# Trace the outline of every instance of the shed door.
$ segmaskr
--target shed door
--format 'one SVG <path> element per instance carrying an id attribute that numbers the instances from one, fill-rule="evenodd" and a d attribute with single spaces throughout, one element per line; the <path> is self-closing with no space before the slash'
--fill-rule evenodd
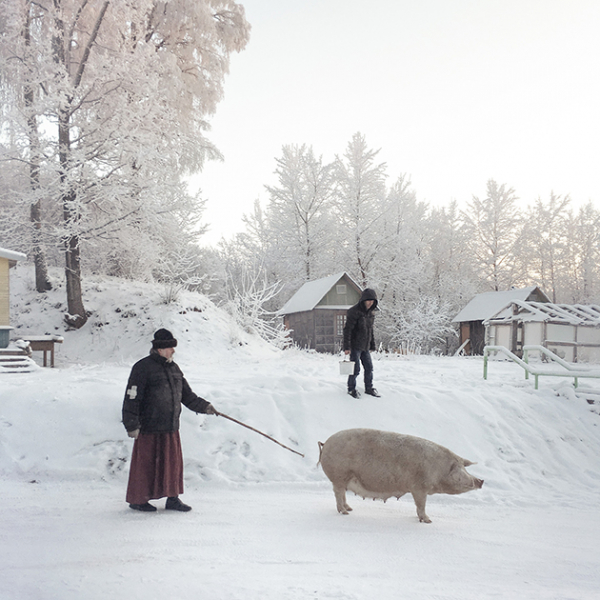
<path id="1" fill-rule="evenodd" d="M 485 345 L 485 329 L 483 325 L 482 321 L 474 321 L 470 323 L 470 337 L 471 355 L 482 355 Z"/>

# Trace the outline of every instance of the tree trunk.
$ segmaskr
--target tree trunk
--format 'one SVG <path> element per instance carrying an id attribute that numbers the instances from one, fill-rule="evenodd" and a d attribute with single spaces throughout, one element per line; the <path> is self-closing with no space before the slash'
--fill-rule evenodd
<path id="1" fill-rule="evenodd" d="M 68 233 L 64 241 L 65 251 L 65 265 L 67 300 L 68 314 L 64 317 L 68 325 L 77 329 L 83 326 L 87 322 L 87 317 L 83 302 L 81 284 L 81 273 L 79 235 L 71 232 L 77 228 L 72 226 L 79 218 L 75 207 L 76 193 L 69 185 L 67 175 L 69 166 L 70 148 L 70 115 L 68 109 L 63 109 L 59 115 L 59 159 L 61 167 L 61 181 L 64 187 L 61 193 L 61 199 L 63 207 L 63 219 Z"/>
<path id="2" fill-rule="evenodd" d="M 78 329 L 86 323 L 87 317 L 83 302 L 81 284 L 80 241 L 77 226 L 80 217 L 76 206 L 77 194 L 70 181 L 69 173 L 71 154 L 71 113 L 73 97 L 65 98 L 64 104 L 59 111 L 58 118 L 58 130 L 60 177 L 62 185 L 61 198 L 66 234 L 64 242 L 65 248 L 65 265 L 68 313 L 65 317 L 66 324 Z M 72 89 L 76 90 L 80 85 L 92 47 L 98 34 L 99 29 L 109 5 L 107 0 L 101 9 L 86 45 L 83 54 L 72 83 Z M 65 40 L 65 25 L 58 15 L 55 19 L 56 34 L 54 38 L 54 58 L 57 63 L 64 65 L 67 73 L 69 64 L 68 53 L 72 40 Z M 56 0 L 56 5 L 60 7 L 60 1 Z"/>
<path id="3" fill-rule="evenodd" d="M 27 83 L 24 87 L 24 101 L 26 110 L 31 111 L 27 120 L 30 155 L 30 186 L 37 199 L 31 204 L 30 219 L 33 225 L 32 238 L 32 251 L 35 269 L 36 290 L 41 293 L 50 290 L 52 286 L 49 279 L 46 259 L 42 239 L 42 224 L 41 201 L 39 197 L 40 183 L 40 156 L 38 122 L 34 113 L 34 88 Z M 25 43 L 28 48 L 30 45 L 30 25 L 29 12 L 27 12 L 24 30 Z"/>
<path id="4" fill-rule="evenodd" d="M 30 212 L 30 219 L 33 225 L 32 236 L 32 252 L 34 261 L 35 269 L 36 290 L 41 293 L 53 289 L 49 279 L 45 251 L 44 253 L 42 238 L 42 227 L 41 198 L 38 197 L 31 205 Z M 39 141 L 37 127 L 37 122 L 34 116 L 28 118 L 30 154 L 30 185 L 33 192 L 38 196 L 40 188 L 39 176 L 40 168 Z M 25 96 L 27 104 L 31 90 L 26 88 Z"/>
<path id="5" fill-rule="evenodd" d="M 33 225 L 32 236 L 32 251 L 35 268 L 36 291 L 43 292 L 50 290 L 52 286 L 49 279 L 46 258 L 43 247 L 42 236 L 42 227 L 41 198 L 38 197 L 31 205 L 30 212 L 30 219 Z M 33 115 L 28 119 L 30 154 L 30 186 L 33 192 L 38 196 L 40 188 L 39 176 L 40 168 L 39 143 L 37 128 L 37 121 Z M 26 88 L 25 97 L 27 104 L 31 90 Z"/>
<path id="6" fill-rule="evenodd" d="M 41 293 L 53 289 L 49 278 L 46 258 L 41 239 L 42 235 L 41 200 L 39 200 L 31 205 L 31 220 L 33 224 L 32 241 L 32 251 L 35 268 L 35 274 L 36 290 Z"/>
<path id="7" fill-rule="evenodd" d="M 67 295 L 68 315 L 65 316 L 65 321 L 72 327 L 77 329 L 83 326 L 87 320 L 87 315 L 84 307 L 82 295 L 79 241 L 77 236 L 70 236 L 66 243 L 67 246 L 65 254 L 66 260 L 66 279 Z"/>

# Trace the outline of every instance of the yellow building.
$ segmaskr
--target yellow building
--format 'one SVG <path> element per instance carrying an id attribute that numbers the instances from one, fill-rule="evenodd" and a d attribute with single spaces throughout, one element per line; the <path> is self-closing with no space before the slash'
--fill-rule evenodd
<path id="1" fill-rule="evenodd" d="M 10 324 L 10 298 L 9 269 L 16 265 L 17 261 L 25 259 L 27 255 L 20 253 L 0 248 L 0 348 L 6 348 L 9 343 L 11 327 Z"/>

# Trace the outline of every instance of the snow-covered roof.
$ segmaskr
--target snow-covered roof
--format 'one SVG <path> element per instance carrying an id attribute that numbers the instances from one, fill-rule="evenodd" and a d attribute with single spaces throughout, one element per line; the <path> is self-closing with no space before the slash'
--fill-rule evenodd
<path id="1" fill-rule="evenodd" d="M 0 258 L 5 258 L 11 260 L 22 260 L 26 259 L 26 255 L 22 253 L 5 249 L 0 247 Z"/>
<path id="2" fill-rule="evenodd" d="M 482 293 L 477 295 L 454 317 L 453 322 L 483 321 L 492 317 L 512 302 L 516 300 L 526 301 L 534 291 L 538 291 L 543 297 L 547 299 L 541 290 L 533 286 L 524 288 Z"/>
<path id="3" fill-rule="evenodd" d="M 573 305 L 514 300 L 509 306 L 505 307 L 486 321 L 501 322 L 511 322 L 515 320 L 527 322 L 549 322 L 573 325 L 585 325 L 600 326 L 600 305 L 583 305 L 577 304 Z M 518 307 L 518 313 L 514 314 L 512 308 L 513 303 Z"/>
<path id="4" fill-rule="evenodd" d="M 290 298 L 277 313 L 283 315 L 313 310 L 323 298 L 342 278 L 347 277 L 360 291 L 360 287 L 347 273 L 343 272 L 316 280 L 307 282 Z"/>

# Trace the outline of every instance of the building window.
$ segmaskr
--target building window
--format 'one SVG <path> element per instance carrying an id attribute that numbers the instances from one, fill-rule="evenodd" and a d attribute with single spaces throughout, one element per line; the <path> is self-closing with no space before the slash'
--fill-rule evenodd
<path id="1" fill-rule="evenodd" d="M 346 315 L 344 314 L 339 314 L 337 315 L 336 316 L 336 335 L 339 336 L 343 336 L 343 331 L 346 320 Z"/>
<path id="2" fill-rule="evenodd" d="M 346 295 L 347 291 L 347 286 L 344 284 L 340 284 L 336 285 L 336 293 L 339 295 Z"/>

